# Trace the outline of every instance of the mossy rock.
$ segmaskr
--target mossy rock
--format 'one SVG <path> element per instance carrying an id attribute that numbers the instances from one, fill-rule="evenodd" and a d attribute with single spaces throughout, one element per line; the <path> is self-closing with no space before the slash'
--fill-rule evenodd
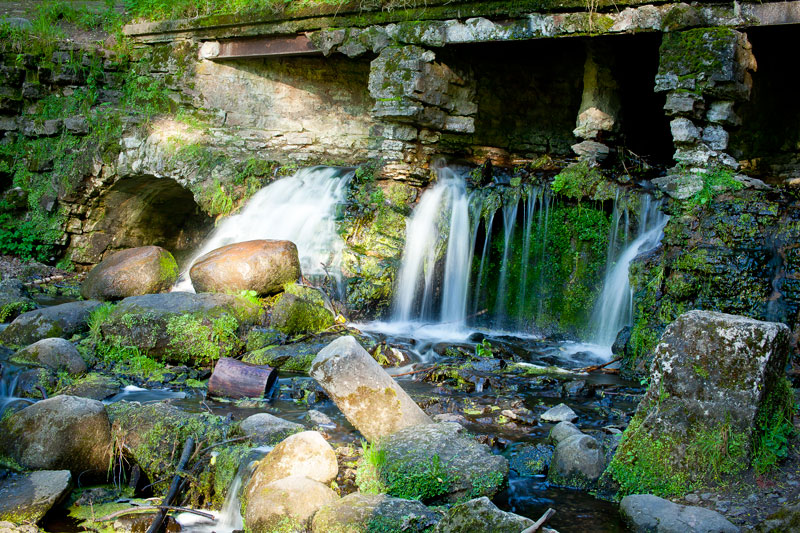
<path id="1" fill-rule="evenodd" d="M 322 507 L 315 514 L 312 525 L 312 531 L 316 533 L 353 533 L 398 532 L 420 533 L 426 532 L 440 520 L 441 516 L 418 501 L 396 498 L 383 494 L 366 494 L 357 492 Z"/>
<path id="2" fill-rule="evenodd" d="M 103 400 L 118 393 L 122 387 L 122 383 L 113 376 L 92 372 L 75 381 L 63 389 L 62 393 L 68 395 L 93 399 L 98 400 Z"/>
<path id="3" fill-rule="evenodd" d="M 26 346 L 44 338 L 59 337 L 68 338 L 87 329 L 87 323 L 90 313 L 102 304 L 97 301 L 87 301 L 73 302 L 27 312 L 20 315 L 4 330 L 0 334 L 0 341 L 7 345 L 18 346 Z"/>
<path id="4" fill-rule="evenodd" d="M 286 371 L 307 374 L 313 360 L 317 353 L 325 347 L 331 339 L 324 341 L 305 342 L 289 344 L 281 346 L 270 346 L 245 354 L 242 359 L 244 362 L 261 365 L 266 365 Z"/>
<path id="5" fill-rule="evenodd" d="M 293 335 L 305 333 L 318 333 L 334 325 L 335 320 L 332 312 L 322 305 L 313 301 L 284 292 L 274 303 L 270 323 L 271 327 L 288 335 Z"/>

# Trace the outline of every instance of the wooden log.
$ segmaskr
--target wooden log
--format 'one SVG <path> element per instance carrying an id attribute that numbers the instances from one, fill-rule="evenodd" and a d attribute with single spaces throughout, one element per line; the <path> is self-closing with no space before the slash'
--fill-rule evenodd
<path id="1" fill-rule="evenodd" d="M 234 398 L 258 398 L 266 396 L 274 385 L 277 379 L 277 370 L 265 365 L 255 365 L 229 358 L 220 358 L 217 363 L 208 384 L 208 395 Z"/>
<path id="2" fill-rule="evenodd" d="M 553 508 L 548 508 L 546 512 L 531 526 L 525 529 L 522 533 L 535 533 L 541 530 L 542 528 L 556 512 Z"/>
<path id="3" fill-rule="evenodd" d="M 193 452 L 195 444 L 193 438 L 189 437 L 186 441 L 179 461 L 175 476 L 173 478 L 170 488 L 161 505 L 162 509 L 160 509 L 146 533 L 158 533 L 162 528 L 165 517 L 166 519 L 167 510 L 178 495 L 183 480 L 182 475 Z"/>

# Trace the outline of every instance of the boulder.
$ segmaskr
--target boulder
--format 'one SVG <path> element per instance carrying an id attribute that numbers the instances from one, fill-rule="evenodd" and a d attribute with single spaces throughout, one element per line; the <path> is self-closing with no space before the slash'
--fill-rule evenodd
<path id="1" fill-rule="evenodd" d="M 107 474 L 112 444 L 111 427 L 104 405 L 99 401 L 78 397 L 59 395 L 36 403 L 4 419 L 0 424 L 0 450 L 28 469 L 69 469 L 75 477 L 80 476 L 82 480 L 102 478 Z"/>
<path id="2" fill-rule="evenodd" d="M 470 533 L 481 531 L 496 533 L 518 533 L 533 525 L 534 521 L 516 514 L 502 511 L 493 504 L 486 496 L 452 506 L 433 530 L 434 533 Z"/>
<path id="3" fill-rule="evenodd" d="M 112 396 L 118 393 L 122 387 L 122 383 L 116 379 L 107 375 L 96 373 L 89 373 L 66 387 L 62 392 L 65 395 L 75 396 L 97 400 L 103 400 Z"/>
<path id="4" fill-rule="evenodd" d="M 606 458 L 601 445 L 593 437 L 583 434 L 570 436 L 558 443 L 555 449 L 548 472 L 548 480 L 552 485 L 584 489 L 593 487 L 598 481 L 606 466 Z"/>
<path id="5" fill-rule="evenodd" d="M 261 295 L 272 295 L 281 292 L 285 284 L 295 282 L 301 275 L 300 263 L 297 248 L 293 242 L 282 240 L 254 240 L 223 246 L 202 256 L 195 261 L 190 270 L 190 277 L 195 290 L 199 292 L 222 292 L 251 290 Z"/>
<path id="6" fill-rule="evenodd" d="M 310 374 L 322 387 L 354 427 L 360 431 L 369 441 L 393 434 L 402 429 L 433 423 L 430 419 L 396 382 L 352 336 L 344 336 L 334 341 L 318 353 L 311 366 Z"/>
<path id="7" fill-rule="evenodd" d="M 330 343 L 330 338 L 319 343 L 316 339 L 305 342 L 292 343 L 280 346 L 269 346 L 245 354 L 241 359 L 245 362 L 253 364 L 266 365 L 285 371 L 307 374 L 317 353 Z"/>
<path id="8" fill-rule="evenodd" d="M 376 454 L 374 450 L 367 451 L 359 467 L 359 486 L 369 485 L 393 496 L 424 501 L 457 501 L 465 497 L 493 496 L 505 483 L 509 469 L 508 462 L 504 457 L 493 455 L 488 447 L 462 434 L 463 427 L 456 423 L 445 422 L 405 428 L 382 438 L 376 445 L 382 459 L 375 461 Z"/>
<path id="9" fill-rule="evenodd" d="M 341 499 L 325 505 L 318 510 L 313 519 L 312 528 L 313 533 L 327 533 L 335 531 L 346 531 L 350 533 L 371 533 L 375 531 L 402 531 L 412 533 L 426 532 L 439 521 L 441 516 L 418 501 L 395 498 L 382 494 L 367 494 L 356 492 Z"/>
<path id="10" fill-rule="evenodd" d="M 117 304 L 99 326 L 103 338 L 115 344 L 137 347 L 144 354 L 167 362 L 180 364 L 185 363 L 207 367 L 219 358 L 234 355 L 240 350 L 243 344 L 238 334 L 239 327 L 255 324 L 260 318 L 262 310 L 258 304 L 240 296 L 221 294 L 198 294 L 181 292 L 128 297 Z"/>
<path id="11" fill-rule="evenodd" d="M 273 305 L 270 326 L 285 334 L 290 335 L 312 332 L 320 332 L 333 325 L 335 321 L 333 314 L 324 306 L 312 301 L 292 294 L 283 293 Z"/>
<path id="12" fill-rule="evenodd" d="M 248 530 L 256 533 L 278 531 L 289 533 L 303 533 L 307 531 L 311 519 L 320 507 L 338 499 L 336 493 L 323 483 L 301 476 L 293 476 L 273 481 L 254 492 L 247 498 L 244 515 Z"/>
<path id="13" fill-rule="evenodd" d="M 258 413 L 247 418 L 240 423 L 240 430 L 254 442 L 260 444 L 272 445 L 276 444 L 292 434 L 303 431 L 304 427 L 300 424 L 288 421 L 267 413 Z"/>
<path id="14" fill-rule="evenodd" d="M 158 246 L 144 246 L 120 251 L 112 254 L 104 259 L 91 270 L 82 285 L 81 294 L 85 299 L 116 300 L 134 296 L 168 291 L 176 283 L 179 272 L 177 263 L 171 253 Z"/>
<path id="15" fill-rule="evenodd" d="M 757 533 L 786 533 L 800 531 L 800 499 L 796 501 L 786 504 L 779 510 L 775 513 L 771 515 L 756 528 Z"/>
<path id="16" fill-rule="evenodd" d="M 0 334 L 0 342 L 10 345 L 28 345 L 45 338 L 56 337 L 63 337 L 67 338 L 86 329 L 88 317 L 93 310 L 102 304 L 98 301 L 88 300 L 68 303 L 26 312 L 20 315 L 4 330 Z"/>
<path id="17" fill-rule="evenodd" d="M 786 325 L 708 311 L 691 311 L 682 315 L 667 328 L 655 350 L 649 387 L 625 433 L 607 473 L 620 484 L 623 494 L 648 492 L 663 496 L 681 494 L 697 484 L 707 483 L 726 475 L 733 475 L 748 467 L 753 456 L 751 443 L 760 441 L 763 430 L 782 432 L 780 425 L 792 411 L 793 392 L 783 373 L 789 354 L 790 331 Z M 769 450 L 755 450 L 763 454 Z"/>
<path id="18" fill-rule="evenodd" d="M 12 522 L 17 524 L 26 523 L 36 523 L 53 507 L 62 501 L 69 492 L 72 486 L 72 476 L 68 470 L 51 471 L 43 470 L 22 475 L 7 478 L 0 483 L 0 520 Z"/>
<path id="19" fill-rule="evenodd" d="M 553 457 L 554 448 L 545 444 L 535 444 L 525 443 L 515 448 L 510 460 L 510 468 L 516 472 L 521 477 L 531 477 L 545 473 L 548 469 Z"/>
<path id="20" fill-rule="evenodd" d="M 320 433 L 313 431 L 306 431 L 289 436 L 282 441 L 263 459 L 259 461 L 244 491 L 246 499 L 251 499 L 266 486 L 274 481 L 292 476 L 308 478 L 327 485 L 336 478 L 338 471 L 338 465 L 335 452 Z"/>
<path id="21" fill-rule="evenodd" d="M 540 416 L 541 420 L 548 422 L 556 422 L 556 423 L 565 421 L 570 422 L 574 422 L 578 417 L 576 413 L 569 407 L 562 403 L 556 406 L 551 408 Z"/>
<path id="22" fill-rule="evenodd" d="M 738 533 L 739 529 L 718 512 L 700 507 L 679 505 L 653 495 L 640 494 L 627 496 L 620 502 L 620 513 L 630 526 L 633 533 Z"/>
<path id="23" fill-rule="evenodd" d="M 84 374 L 87 370 L 87 365 L 74 345 L 66 339 L 56 337 L 43 339 L 17 352 L 12 356 L 11 360 L 14 364 L 41 366 L 56 371 L 65 371 L 74 376 Z"/>
<path id="24" fill-rule="evenodd" d="M 7 279 L 0 282 L 0 322 L 6 322 L 14 319 L 22 313 L 35 309 L 37 307 L 35 303 L 29 296 L 22 282 L 17 279 Z"/>
<path id="25" fill-rule="evenodd" d="M 557 424 L 551 429 L 548 437 L 551 442 L 556 445 L 560 442 L 574 435 L 582 435 L 583 433 L 571 422 L 565 421 Z"/>

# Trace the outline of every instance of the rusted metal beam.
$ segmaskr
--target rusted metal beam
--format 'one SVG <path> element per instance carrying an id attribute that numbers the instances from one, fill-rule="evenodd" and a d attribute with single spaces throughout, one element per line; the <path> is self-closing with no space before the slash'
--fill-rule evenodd
<path id="1" fill-rule="evenodd" d="M 322 52 L 311 41 L 307 36 L 301 34 L 292 36 L 269 37 L 221 41 L 206 41 L 201 48 L 201 55 L 204 59 L 215 60 L 224 60 L 248 58 L 273 57 L 318 54 Z"/>

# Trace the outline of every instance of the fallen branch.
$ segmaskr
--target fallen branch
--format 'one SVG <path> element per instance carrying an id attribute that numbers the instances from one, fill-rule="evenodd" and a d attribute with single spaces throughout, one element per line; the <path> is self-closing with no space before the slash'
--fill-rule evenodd
<path id="1" fill-rule="evenodd" d="M 331 333 L 335 331 L 340 328 L 348 329 L 346 324 L 335 324 L 317 333 L 311 333 L 299 338 L 286 343 L 284 344 L 294 344 L 298 343 L 303 342 L 311 338 L 327 333 Z"/>
<path id="2" fill-rule="evenodd" d="M 614 363 L 619 362 L 622 358 L 622 356 L 618 356 L 620 357 L 615 358 L 608 362 L 600 365 L 595 365 L 582 368 L 575 371 L 577 372 L 591 372 L 599 370 L 604 368 Z"/>
<path id="3" fill-rule="evenodd" d="M 183 472 L 187 465 L 194 449 L 195 444 L 193 437 L 188 437 L 185 443 L 177 469 L 169 490 L 162 503 L 162 507 L 169 507 L 178 494 L 182 481 Z M 166 509 L 160 509 L 146 533 L 156 533 L 161 530 L 166 514 Z"/>
<path id="4" fill-rule="evenodd" d="M 139 506 L 114 512 L 95 520 L 99 522 L 109 521 L 120 516 L 137 513 L 137 512 L 159 510 L 184 512 L 198 515 L 213 520 L 215 519 L 214 515 L 188 508 L 172 506 L 157 505 L 159 506 Z"/>
<path id="5" fill-rule="evenodd" d="M 437 365 L 434 365 L 434 366 L 422 369 L 412 371 L 404 373 L 392 375 L 393 378 L 411 375 L 421 373 L 427 371 L 433 370 L 437 368 Z"/>
<path id="6" fill-rule="evenodd" d="M 553 508 L 548 508 L 546 512 L 531 526 L 522 531 L 522 533 L 535 533 L 539 531 L 556 512 Z"/>

